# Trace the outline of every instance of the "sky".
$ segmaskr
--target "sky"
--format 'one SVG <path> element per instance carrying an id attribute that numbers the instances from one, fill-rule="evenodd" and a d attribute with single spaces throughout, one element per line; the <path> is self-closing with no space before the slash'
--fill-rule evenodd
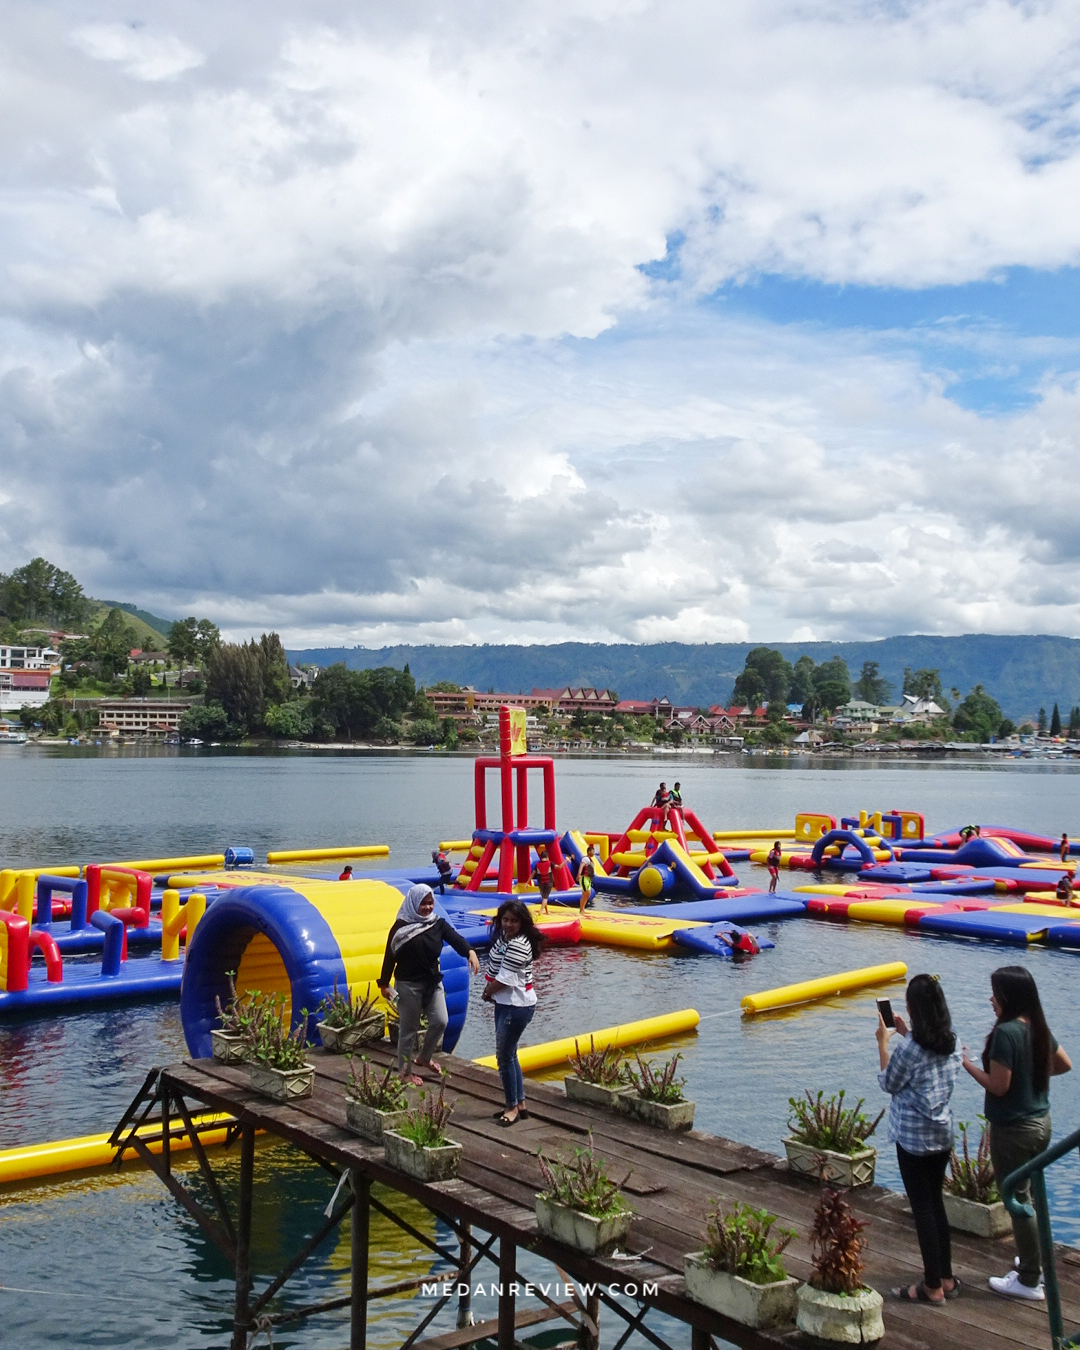
<path id="1" fill-rule="evenodd" d="M 1080 633 L 1080 7 L 1073 3 L 565 0 L 565 4 L 264 2 L 252 7 L 163 0 L 153 6 L 0 1 L 0 571 L 40 554 L 75 573 L 90 594 L 134 602 L 162 616 L 209 616 L 233 639 L 275 628 L 290 647 L 426 642 L 864 639 L 908 632 Z"/>

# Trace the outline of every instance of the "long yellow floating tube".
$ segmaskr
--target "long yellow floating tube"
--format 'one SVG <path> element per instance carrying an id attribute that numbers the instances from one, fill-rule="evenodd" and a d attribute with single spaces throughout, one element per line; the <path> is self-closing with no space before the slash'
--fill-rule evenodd
<path id="1" fill-rule="evenodd" d="M 14 1148 L 0 1151 L 0 1183 L 16 1182 L 109 1165 L 115 1156 L 115 1150 L 108 1145 L 109 1133 L 103 1133 Z M 227 1130 L 223 1127 L 201 1133 L 200 1139 L 204 1146 L 224 1143 Z M 192 1121 L 196 1125 L 231 1120 L 226 1113 L 196 1115 Z M 171 1152 L 185 1151 L 191 1148 L 189 1137 L 185 1134 L 184 1138 L 171 1140 Z M 138 1158 L 137 1152 L 131 1147 L 124 1152 L 124 1161 Z M 147 1144 L 152 1153 L 160 1154 L 162 1145 L 160 1141 Z M 160 1127 L 147 1125 L 147 1132 Z"/>
<path id="2" fill-rule="evenodd" d="M 106 863 L 102 866 L 109 868 L 125 868 L 151 872 L 162 872 L 176 869 L 220 867 L 224 865 L 224 853 L 193 856 L 135 860 Z"/>
<path id="3" fill-rule="evenodd" d="M 440 841 L 439 845 L 440 851 L 451 852 L 469 852 L 474 844 L 471 838 L 467 840 L 448 840 Z"/>
<path id="4" fill-rule="evenodd" d="M 712 831 L 713 837 L 716 841 L 770 839 L 774 840 L 793 839 L 797 837 L 795 829 L 777 829 L 773 830 L 746 830 Z"/>
<path id="5" fill-rule="evenodd" d="M 740 1001 L 744 1013 L 753 1014 L 819 1000 L 871 986 L 888 983 L 906 978 L 907 966 L 904 962 L 895 962 L 822 977 L 748 995 Z"/>
<path id="6" fill-rule="evenodd" d="M 385 856 L 390 853 L 389 845 L 358 845 L 317 849 L 279 850 L 267 853 L 267 860 L 269 864 L 310 861 Z"/>
<path id="7" fill-rule="evenodd" d="M 678 1011 L 537 1045 L 518 1048 L 518 1058 L 523 1072 L 529 1073 L 566 1062 L 581 1048 L 587 1050 L 591 1045 L 598 1049 L 633 1046 L 649 1041 L 662 1039 L 696 1029 L 700 1014 L 692 1008 Z M 496 1055 L 479 1058 L 472 1062 L 484 1067 L 497 1068 Z"/>

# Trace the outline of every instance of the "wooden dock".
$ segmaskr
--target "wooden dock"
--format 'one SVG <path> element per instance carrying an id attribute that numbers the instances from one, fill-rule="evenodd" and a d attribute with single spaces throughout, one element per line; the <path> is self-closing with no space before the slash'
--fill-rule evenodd
<path id="1" fill-rule="evenodd" d="M 252 1331 L 351 1306 L 351 1350 L 366 1347 L 367 1305 L 378 1297 L 421 1288 L 433 1276 L 405 1268 L 389 1287 L 369 1288 L 367 1243 L 370 1210 L 374 1208 L 475 1281 L 503 1284 L 497 1321 L 424 1336 L 437 1313 L 458 1297 L 417 1300 L 417 1326 L 402 1350 L 449 1350 L 491 1337 L 504 1350 L 523 1345 L 517 1334 L 551 1320 L 566 1328 L 565 1344 L 596 1347 L 599 1321 L 614 1324 L 616 1346 L 703 1349 L 724 1341 L 755 1350 L 801 1345 L 799 1332 L 754 1332 L 687 1300 L 682 1275 L 683 1256 L 701 1248 L 706 1212 L 714 1198 L 763 1206 L 799 1233 L 784 1256 L 789 1273 L 805 1278 L 810 1272 L 808 1234 L 817 1187 L 789 1173 L 785 1162 L 767 1153 L 699 1132 L 671 1135 L 601 1111 L 568 1103 L 560 1087 L 528 1084 L 530 1119 L 502 1129 L 492 1117 L 503 1101 L 498 1074 L 452 1056 L 440 1057 L 450 1074 L 445 1096 L 456 1103 L 449 1132 L 465 1148 L 458 1179 L 432 1185 L 416 1183 L 385 1165 L 381 1146 L 369 1145 L 345 1129 L 344 1088 L 348 1073 L 346 1060 L 317 1051 L 315 1095 L 290 1106 L 275 1104 L 251 1091 L 247 1069 L 194 1060 L 154 1072 L 112 1137 L 126 1143 L 134 1122 L 160 1120 L 165 1137 L 175 1139 L 192 1131 L 191 1112 L 204 1107 L 233 1114 L 241 1153 L 239 1200 L 230 1213 L 206 1152 L 194 1149 L 214 1208 L 202 1207 L 172 1173 L 167 1145 L 159 1159 L 142 1147 L 142 1156 L 228 1257 L 237 1277 L 233 1350 L 244 1350 Z M 905 1196 L 874 1187 L 850 1193 L 854 1209 L 869 1222 L 866 1280 L 886 1296 L 884 1350 L 1034 1350 L 1051 1345 L 1045 1307 L 996 1297 L 987 1289 L 987 1275 L 1004 1273 L 1013 1264 L 1013 1240 L 986 1241 L 953 1235 L 954 1272 L 963 1279 L 963 1295 L 940 1308 L 891 1300 L 890 1288 L 919 1279 L 921 1263 Z M 567 1154 L 591 1132 L 595 1149 L 616 1179 L 632 1168 L 625 1190 L 637 1213 L 626 1248 L 638 1260 L 592 1260 L 537 1235 L 533 1199 L 542 1182 L 535 1154 Z M 256 1130 L 287 1141 L 350 1183 L 339 1187 L 336 1210 L 280 1273 L 249 1271 Z M 272 1299 L 348 1213 L 352 1213 L 352 1295 L 302 1309 L 271 1312 Z M 552 1262 L 554 1280 L 598 1287 L 588 1298 L 514 1297 L 519 1246 Z M 370 1193 L 374 1181 L 419 1201 L 448 1224 L 458 1237 L 456 1251 L 436 1245 Z M 1080 1323 L 1080 1250 L 1059 1247 L 1058 1268 L 1066 1324 Z M 648 1316 L 655 1309 L 684 1325 L 681 1340 L 653 1327 Z M 374 1063 L 390 1063 L 389 1046 L 366 1051 Z M 479 1269 L 480 1261 L 494 1262 L 498 1275 Z"/>

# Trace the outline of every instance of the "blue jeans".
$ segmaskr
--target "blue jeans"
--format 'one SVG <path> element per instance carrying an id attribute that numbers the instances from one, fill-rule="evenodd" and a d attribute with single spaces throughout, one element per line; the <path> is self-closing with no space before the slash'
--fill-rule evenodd
<path id="1" fill-rule="evenodd" d="M 525 1102 L 523 1077 L 517 1055 L 517 1046 L 524 1031 L 531 1021 L 535 1010 L 535 1005 L 525 1007 L 494 1003 L 497 1061 L 502 1082 L 507 1110 L 511 1109 Z"/>

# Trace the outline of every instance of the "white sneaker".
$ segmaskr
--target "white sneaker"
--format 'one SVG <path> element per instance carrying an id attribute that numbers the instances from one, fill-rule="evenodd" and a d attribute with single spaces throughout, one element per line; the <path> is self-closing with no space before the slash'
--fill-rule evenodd
<path id="1" fill-rule="evenodd" d="M 1020 1265 L 1020 1259 L 1018 1255 L 1014 1260 L 1014 1267 L 1018 1272 Z M 1045 1281 L 1045 1276 L 1043 1272 L 1040 1272 L 1039 1281 L 1040 1286 L 1044 1285 Z"/>
<path id="2" fill-rule="evenodd" d="M 991 1290 L 997 1294 L 1032 1301 L 1045 1301 L 1044 1289 L 1041 1284 L 1035 1287 L 1026 1286 L 1020 1282 L 1018 1271 L 1014 1269 L 1002 1277 L 990 1277 L 988 1282 Z"/>

